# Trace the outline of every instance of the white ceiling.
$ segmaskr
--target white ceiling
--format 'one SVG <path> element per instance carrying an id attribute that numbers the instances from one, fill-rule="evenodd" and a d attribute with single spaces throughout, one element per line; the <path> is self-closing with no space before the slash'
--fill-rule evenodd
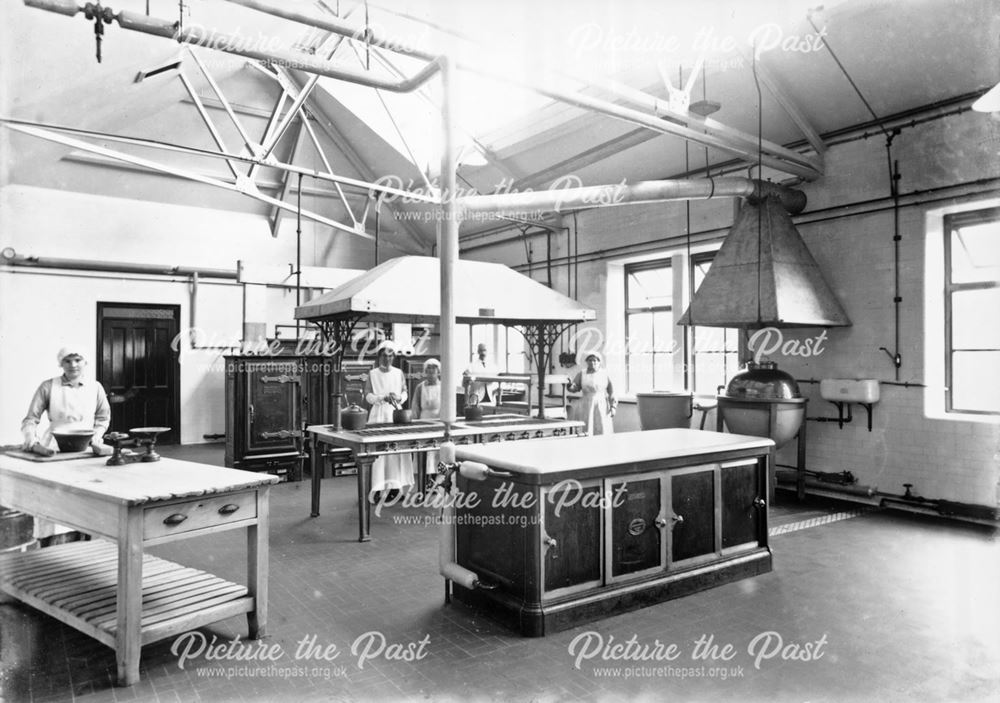
<path id="1" fill-rule="evenodd" d="M 704 48 L 705 69 L 693 86 L 692 101 L 705 97 L 722 105 L 712 119 L 756 137 L 760 116 L 763 140 L 803 146 L 803 134 L 763 85 L 760 106 L 748 41 L 781 40 L 760 53 L 758 65 L 777 79 L 817 133 L 826 134 L 868 122 L 873 118 L 830 54 L 828 43 L 880 118 L 986 90 L 1000 80 L 1000 14 L 996 0 L 855 0 L 828 3 L 812 16 L 824 39 L 818 42 L 803 2 L 628 2 L 600 1 L 412 2 L 382 0 L 367 3 L 370 26 L 434 53 L 444 50 L 461 60 L 489 64 L 502 75 L 531 80 L 539 74 L 601 98 L 615 97 L 559 73 L 609 77 L 665 99 L 661 69 L 676 83 L 688 77 Z M 105 27 L 102 64 L 95 61 L 92 23 L 37 10 L 11 0 L 0 5 L 0 116 L 212 149 L 216 146 L 174 70 L 136 83 L 136 74 L 176 61 L 183 50 L 171 40 L 125 31 L 116 24 Z M 586 185 L 673 177 L 705 164 L 706 150 L 673 136 L 655 135 L 615 119 L 545 100 L 515 85 L 470 76 L 459 93 L 462 128 L 493 152 L 500 164 L 461 166 L 462 186 L 489 192 L 499 186 L 541 189 L 560 176 L 573 175 Z M 425 95 L 389 96 L 386 111 L 376 99 L 363 109 L 359 98 L 336 81 L 324 78 L 308 105 L 318 124 L 324 151 L 336 173 L 357 179 L 390 174 L 419 186 L 438 149 L 434 87 Z M 116 163 L 70 147 L 11 132 L 4 158 L 8 182 L 268 214 L 270 206 L 234 193 Z M 254 138 L 261 136 L 281 88 L 242 58 L 200 48 L 196 50 Z M 302 47 L 321 36 L 302 26 L 219 1 L 195 0 L 183 20 L 268 43 Z M 231 176 L 222 160 L 89 140 L 217 178 Z M 309 207 L 337 221 L 349 221 L 329 182 L 308 187 Z M 410 224 L 408 233 L 396 221 L 389 232 L 406 250 L 427 252 L 435 239 L 433 226 Z M 366 59 L 375 71 L 390 75 L 378 58 L 345 43 L 334 60 L 358 69 Z M 242 138 L 218 106 L 210 111 L 229 150 L 240 150 Z M 200 96 L 212 99 L 212 89 L 188 56 L 181 65 Z M 262 169 L 259 184 L 264 193 L 281 196 L 279 169 Z M 150 0 L 151 15 L 176 20 L 177 0 Z M 351 24 L 364 25 L 364 4 L 345 0 L 339 4 Z M 322 166 L 318 152 L 305 142 L 294 161 L 311 169 Z M 386 54 L 399 71 L 411 76 L 419 61 Z M 706 154 L 711 166 L 732 162 L 734 155 L 711 147 Z M 145 12 L 146 1 L 119 0 L 112 9 Z M 275 148 L 276 158 L 290 160 L 293 144 L 289 136 Z M 316 13 L 322 1 L 283 2 L 285 6 Z M 350 197 L 363 207 L 364 193 L 356 190 Z M 348 154 L 337 143 L 336 134 L 349 144 Z"/>

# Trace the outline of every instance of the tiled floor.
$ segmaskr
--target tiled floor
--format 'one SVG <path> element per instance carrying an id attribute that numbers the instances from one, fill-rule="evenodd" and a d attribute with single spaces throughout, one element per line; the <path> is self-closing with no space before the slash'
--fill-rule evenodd
<path id="1" fill-rule="evenodd" d="M 781 493 L 772 511 L 774 572 L 538 639 L 521 638 L 459 604 L 444 605 L 434 527 L 393 524 L 393 512 L 374 519 L 372 543 L 357 543 L 354 478 L 325 479 L 321 518 L 310 518 L 308 483 L 278 485 L 272 492 L 269 646 L 281 645 L 274 661 L 209 660 L 205 653 L 189 658 L 182 669 L 173 640 L 143 648 L 141 682 L 132 688 L 114 687 L 114 652 L 56 621 L 21 605 L 0 605 L 0 701 L 323 701 L 327 700 L 618 701 L 994 701 L 1000 690 L 1000 546 L 989 528 L 826 501 L 795 504 Z M 156 554 L 239 581 L 245 568 L 242 534 L 229 532 L 155 548 Z M 577 659 L 582 634 L 591 642 L 678 645 L 674 661 Z M 395 661 L 383 656 L 362 662 L 351 645 L 372 631 L 400 650 L 421 653 L 418 661 Z M 207 640 L 228 644 L 246 636 L 245 619 L 233 618 L 201 631 Z M 695 659 L 697 639 L 733 649 L 729 660 Z M 303 641 L 340 652 L 330 661 L 295 657 Z M 216 446 L 164 451 L 215 464 L 221 456 Z"/>

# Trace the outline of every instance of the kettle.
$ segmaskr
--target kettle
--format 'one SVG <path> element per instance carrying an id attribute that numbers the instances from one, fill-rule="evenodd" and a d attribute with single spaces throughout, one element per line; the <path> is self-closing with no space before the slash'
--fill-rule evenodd
<path id="1" fill-rule="evenodd" d="M 347 407 L 341 409 L 341 425 L 343 429 L 353 431 L 364 429 L 366 425 L 368 414 L 366 410 L 356 403 L 352 403 Z"/>

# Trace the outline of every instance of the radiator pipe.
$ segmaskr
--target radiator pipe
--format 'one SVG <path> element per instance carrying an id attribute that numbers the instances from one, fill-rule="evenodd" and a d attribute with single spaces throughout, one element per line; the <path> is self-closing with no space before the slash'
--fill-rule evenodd
<path id="1" fill-rule="evenodd" d="M 804 485 L 808 488 L 814 488 L 856 496 L 872 498 L 878 495 L 877 487 L 853 484 L 844 484 L 822 480 L 813 476 L 804 476 Z M 798 471 L 791 471 L 777 470 L 776 475 L 779 485 L 784 484 L 790 487 L 797 487 Z"/>

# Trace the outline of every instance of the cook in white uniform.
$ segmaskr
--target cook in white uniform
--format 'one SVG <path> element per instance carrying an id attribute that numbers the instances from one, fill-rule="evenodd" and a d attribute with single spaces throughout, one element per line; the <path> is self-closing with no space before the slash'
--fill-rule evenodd
<path id="1" fill-rule="evenodd" d="M 582 392 L 581 398 L 573 403 L 573 419 L 583 421 L 587 435 L 613 434 L 613 420 L 618 404 L 614 393 L 613 386 L 605 370 L 600 368 L 601 357 L 598 352 L 592 351 L 585 354 L 586 370 L 577 374 L 567 389 L 571 392 Z"/>
<path id="2" fill-rule="evenodd" d="M 103 436 L 107 432 L 111 415 L 110 407 L 105 390 L 99 382 L 83 377 L 87 362 L 81 346 L 64 346 L 57 354 L 57 360 L 63 371 L 61 375 L 42 382 L 33 396 L 27 414 L 22 422 L 23 449 L 44 455 L 53 455 L 58 449 L 52 431 L 92 429 L 91 447 L 95 454 L 110 454 L 112 449 L 103 443 Z M 49 425 L 39 438 L 37 431 L 42 413 L 48 413 Z"/>
<path id="3" fill-rule="evenodd" d="M 62 375 L 43 381 L 34 394 L 26 416 L 22 422 L 23 449 L 44 456 L 53 456 L 59 449 L 51 432 L 65 430 L 94 430 L 90 446 L 95 455 L 110 454 L 112 450 L 101 441 L 108 428 L 111 415 L 110 407 L 105 390 L 98 381 L 84 378 L 86 362 L 81 346 L 71 345 L 58 350 L 57 360 L 63 371 Z M 89 538 L 69 528 L 37 517 L 34 521 L 34 536 L 42 546 Z M 39 438 L 37 432 L 42 413 L 47 413 L 49 425 Z"/>
<path id="4" fill-rule="evenodd" d="M 386 340 L 377 347 L 377 366 L 368 372 L 368 379 L 365 383 L 365 398 L 371 407 L 368 420 L 368 424 L 383 423 L 391 423 L 393 419 L 393 411 L 407 400 L 405 377 L 400 369 L 391 365 L 399 348 L 392 342 Z M 411 454 L 392 454 L 378 457 L 372 465 L 370 497 L 371 502 L 379 502 L 383 490 L 401 490 L 413 484 L 413 463 Z"/>
<path id="5" fill-rule="evenodd" d="M 487 355 L 488 349 L 486 343 L 479 343 L 477 347 L 477 353 L 463 373 L 463 386 L 468 396 L 476 397 L 479 404 L 494 404 L 499 384 L 495 382 L 489 382 L 472 381 L 474 377 L 486 375 L 495 376 L 498 372 L 496 366 L 488 360 Z"/>

